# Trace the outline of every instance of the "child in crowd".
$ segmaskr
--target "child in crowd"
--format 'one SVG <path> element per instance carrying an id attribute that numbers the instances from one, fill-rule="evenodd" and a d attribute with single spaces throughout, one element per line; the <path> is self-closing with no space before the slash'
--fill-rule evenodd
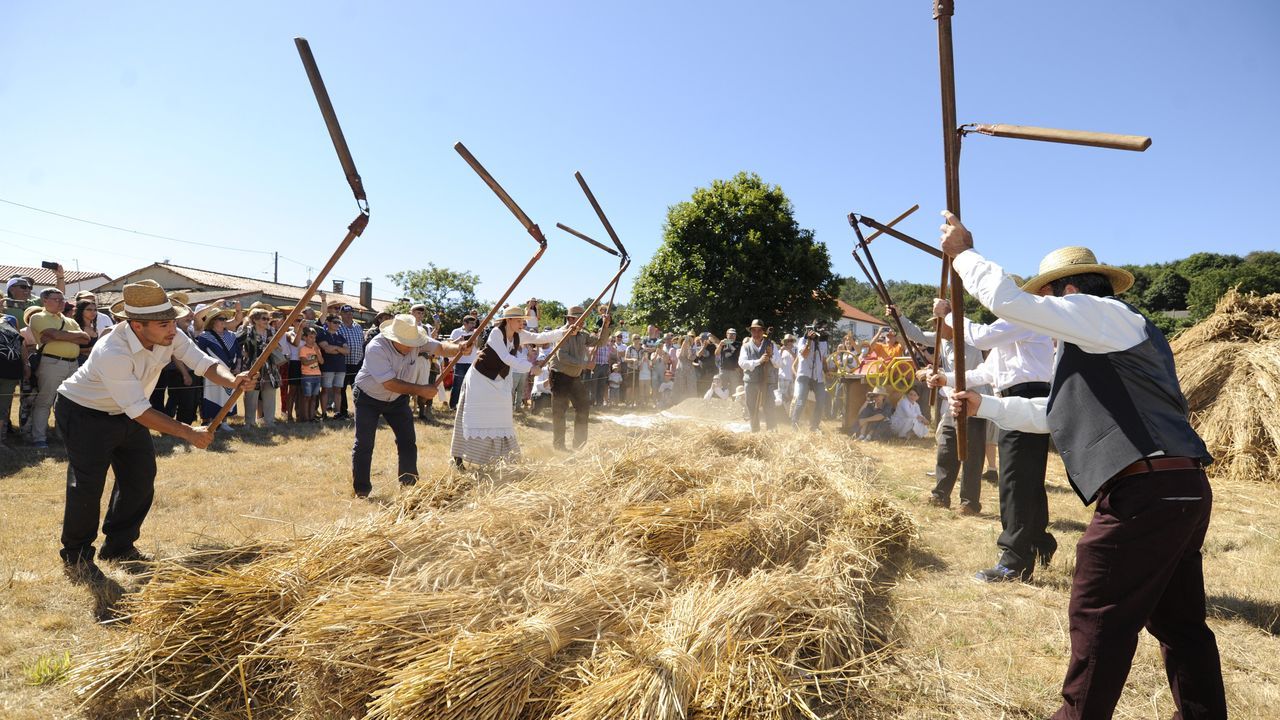
<path id="1" fill-rule="evenodd" d="M 731 393 L 723 384 L 723 374 L 717 373 L 713 376 L 711 386 L 704 396 L 703 400 L 720 399 L 726 400 L 731 398 Z"/>
<path id="2" fill-rule="evenodd" d="M 658 408 L 664 408 L 670 406 L 674 389 L 674 373 L 669 369 L 664 372 L 663 381 L 658 388 Z"/>
<path id="3" fill-rule="evenodd" d="M 303 344 L 299 349 L 299 355 L 302 381 L 301 385 L 303 400 L 297 408 L 299 421 L 316 422 L 316 398 L 320 395 L 322 379 L 321 360 L 321 350 L 317 344 L 317 331 L 315 327 L 307 326 L 302 331 Z"/>
<path id="4" fill-rule="evenodd" d="M 610 404 L 617 405 L 621 403 L 621 390 L 623 379 L 621 372 L 621 365 L 616 363 L 611 366 L 611 371 L 608 377 L 609 389 L 609 400 Z"/>

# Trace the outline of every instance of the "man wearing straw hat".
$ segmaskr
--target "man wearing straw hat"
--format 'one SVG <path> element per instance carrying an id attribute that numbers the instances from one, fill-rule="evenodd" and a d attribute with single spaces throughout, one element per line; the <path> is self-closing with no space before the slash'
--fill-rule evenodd
<path id="1" fill-rule="evenodd" d="M 956 393 L 952 401 L 957 414 L 976 413 L 1008 429 L 1051 434 L 1072 486 L 1085 505 L 1097 502 L 1094 517 L 1079 541 L 1069 609 L 1071 652 L 1056 720 L 1111 717 L 1130 669 L 1139 631 L 1145 627 L 1160 642 L 1178 718 L 1225 718 L 1227 714 L 1219 654 L 1213 632 L 1208 628 L 1201 551 L 1212 509 L 1212 492 L 1204 468 L 1213 459 L 1188 420 L 1188 406 L 1180 388 L 1171 351 L 1162 333 L 1131 306 L 1113 297 L 1133 285 L 1133 276 L 1123 269 L 1101 264 L 1087 247 L 1060 248 L 1043 258 L 1038 274 L 1019 288 L 1003 270 L 974 251 L 971 233 L 952 214 L 945 213 L 941 247 L 950 257 L 967 290 L 999 317 L 1059 340 L 1051 390 L 1047 398 L 993 397 L 970 392 Z"/>
<path id="2" fill-rule="evenodd" d="M 84 365 L 60 385 L 55 410 L 57 423 L 63 434 L 69 459 L 61 554 L 67 574 L 75 582 L 101 583 L 105 578 L 93 561 L 101 498 L 108 468 L 114 471 L 115 483 L 102 529 L 105 539 L 97 557 L 134 564 L 148 559 L 134 547 L 153 499 L 156 465 L 151 430 L 178 437 L 201 449 L 209 447 L 214 435 L 175 420 L 152 408 L 148 398 L 166 364 L 175 357 L 211 383 L 229 388 L 243 387 L 253 381 L 248 373 L 233 375 L 213 358 L 200 351 L 189 337 L 178 331 L 175 321 L 191 312 L 186 306 L 172 301 L 155 281 L 145 280 L 125 285 L 122 300 L 110 308 L 121 324 L 100 341 Z"/>
<path id="3" fill-rule="evenodd" d="M 565 451 L 566 415 L 569 404 L 573 405 L 575 416 L 573 448 L 577 449 L 587 441 L 591 400 L 583 373 L 594 368 L 594 360 L 588 352 L 588 346 L 600 343 L 600 336 L 579 332 L 564 341 L 548 363 L 551 375 L 553 438 L 553 448 Z M 571 326 L 586 312 L 582 306 L 576 305 L 569 308 L 566 314 L 566 323 Z"/>
<path id="4" fill-rule="evenodd" d="M 767 428 L 771 431 L 775 429 L 774 410 L 774 391 L 778 382 L 778 372 L 774 362 L 774 343 L 765 336 L 766 329 L 758 318 L 749 325 L 750 338 L 740 346 L 738 363 L 744 382 L 744 400 L 752 433 L 760 430 L 760 417 L 762 409 Z"/>
<path id="5" fill-rule="evenodd" d="M 418 476 L 416 438 L 409 395 L 431 400 L 436 394 L 436 386 L 419 382 L 418 364 L 427 361 L 418 353 L 424 348 L 433 354 L 458 353 L 466 346 L 433 340 L 423 326 L 410 314 L 399 314 L 381 324 L 379 333 L 368 345 L 354 384 L 355 439 L 352 451 L 353 490 L 356 497 L 367 498 L 371 491 L 371 464 L 379 418 L 385 418 L 395 437 L 398 456 L 398 479 L 402 486 L 415 485 Z"/>

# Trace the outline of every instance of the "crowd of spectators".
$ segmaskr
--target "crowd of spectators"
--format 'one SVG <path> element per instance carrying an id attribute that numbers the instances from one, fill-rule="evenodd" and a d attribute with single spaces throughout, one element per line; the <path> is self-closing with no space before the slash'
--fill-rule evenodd
<path id="1" fill-rule="evenodd" d="M 47 447 L 50 409 L 58 387 L 87 358 L 95 343 L 114 327 L 110 312 L 98 308 L 92 292 L 66 298 L 60 283 L 33 296 L 31 278 L 9 278 L 0 333 L 0 402 L 5 410 L 0 434 L 20 434 L 35 448 Z M 584 372 L 591 405 L 626 410 L 663 410 L 692 398 L 745 402 L 744 367 L 743 344 L 736 329 L 673 332 L 651 325 L 642 333 L 616 329 L 592 350 L 594 363 Z M 311 307 L 304 308 L 264 365 L 256 385 L 231 412 L 245 427 L 272 427 L 278 422 L 307 423 L 350 419 L 349 391 L 364 356 L 364 348 L 391 314 L 381 313 L 366 327 L 355 320 L 352 305 L 332 305 L 322 317 Z M 766 392 L 762 393 L 796 427 L 808 406 L 810 427 L 816 429 L 822 417 L 836 417 L 844 409 L 837 375 L 857 371 L 873 359 L 902 355 L 902 347 L 891 333 L 882 333 L 865 342 L 847 335 L 834 345 L 825 334 L 809 329 L 798 338 L 788 333 L 769 352 Z M 193 313 L 177 322 L 178 329 L 235 373 L 247 369 L 257 361 L 292 308 L 256 303 L 244 308 L 238 301 L 215 301 L 193 307 Z M 150 400 L 154 408 L 184 423 L 210 422 L 225 403 L 231 391 L 204 382 L 176 359 L 163 372 Z M 858 437 L 923 436 L 925 417 L 905 398 L 896 405 L 859 412 Z M 514 376 L 512 402 L 516 411 L 540 412 L 550 406 L 549 372 L 544 365 Z M 434 337 L 460 342 L 477 332 L 477 313 L 467 313 L 458 327 L 442 328 L 442 316 L 417 303 L 411 314 Z M 462 381 L 475 359 L 474 347 L 445 375 L 439 403 L 455 409 Z M 424 352 L 422 382 L 437 382 L 445 362 Z M 419 418 L 434 424 L 433 401 L 417 399 Z M 537 299 L 528 300 L 528 330 L 537 332 L 539 323 Z M 522 347 L 528 361 L 546 360 L 547 347 Z M 15 398 L 19 407 L 18 426 L 10 427 L 9 418 Z M 187 304 L 187 295 L 175 291 L 171 298 Z M 234 425 L 224 422 L 219 428 L 230 433 Z"/>

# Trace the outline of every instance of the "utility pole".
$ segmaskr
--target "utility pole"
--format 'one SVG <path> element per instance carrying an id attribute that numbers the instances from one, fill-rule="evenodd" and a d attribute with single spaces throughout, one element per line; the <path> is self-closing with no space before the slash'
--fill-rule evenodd
<path id="1" fill-rule="evenodd" d="M 278 283 L 278 266 L 279 254 L 276 250 L 273 254 L 273 282 Z"/>

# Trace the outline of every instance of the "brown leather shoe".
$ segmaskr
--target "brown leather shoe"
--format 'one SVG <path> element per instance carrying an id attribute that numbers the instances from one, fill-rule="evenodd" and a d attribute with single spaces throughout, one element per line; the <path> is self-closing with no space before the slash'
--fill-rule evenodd
<path id="1" fill-rule="evenodd" d="M 961 505 L 958 512 L 963 516 L 977 516 L 981 515 L 981 510 L 970 505 Z"/>

